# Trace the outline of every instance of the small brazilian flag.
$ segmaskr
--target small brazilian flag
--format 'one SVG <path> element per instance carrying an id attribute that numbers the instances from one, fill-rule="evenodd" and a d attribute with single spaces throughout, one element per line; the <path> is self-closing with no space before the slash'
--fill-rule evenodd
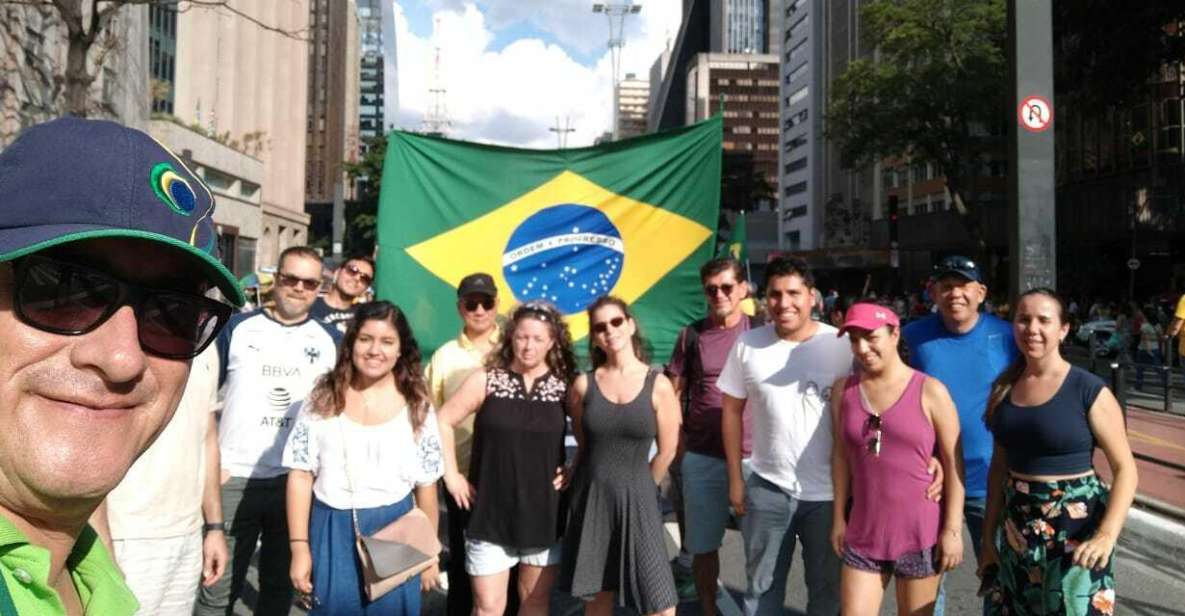
<path id="1" fill-rule="evenodd" d="M 425 354 L 457 335 L 462 324 L 456 310 L 456 287 L 464 276 L 478 271 L 492 275 L 498 288 L 500 312 L 506 314 L 518 303 L 540 298 L 552 302 L 565 314 L 574 340 L 584 339 L 589 331 L 584 309 L 601 295 L 614 294 L 631 304 L 654 353 L 653 361 L 665 362 L 680 328 L 702 315 L 703 306 L 697 268 L 712 256 L 720 194 L 722 123 L 717 117 L 686 128 L 588 148 L 547 151 L 505 148 L 395 131 L 388 138 L 377 224 L 378 262 L 377 296 L 397 303 L 407 314 Z M 585 343 L 576 346 L 583 356 Z"/>

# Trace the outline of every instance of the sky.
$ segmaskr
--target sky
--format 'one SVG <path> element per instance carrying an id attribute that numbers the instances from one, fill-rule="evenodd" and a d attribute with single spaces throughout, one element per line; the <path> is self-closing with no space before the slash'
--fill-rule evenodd
<path id="1" fill-rule="evenodd" d="M 609 23 L 605 15 L 592 13 L 593 0 L 394 0 L 400 110 L 396 123 L 398 128 L 421 130 L 426 112 L 434 105 L 430 89 L 446 89 L 443 96 L 451 126 L 445 132 L 451 138 L 530 148 L 555 148 L 558 136 L 548 128 L 566 124 L 575 130 L 568 134 L 567 147 L 590 146 L 595 138 L 612 127 L 611 59 L 608 49 Z M 639 79 L 648 79 L 650 67 L 666 45 L 678 35 L 682 0 L 638 0 L 642 11 L 627 18 L 620 74 L 636 73 Z M 439 70 L 435 70 L 435 48 L 439 47 Z"/>

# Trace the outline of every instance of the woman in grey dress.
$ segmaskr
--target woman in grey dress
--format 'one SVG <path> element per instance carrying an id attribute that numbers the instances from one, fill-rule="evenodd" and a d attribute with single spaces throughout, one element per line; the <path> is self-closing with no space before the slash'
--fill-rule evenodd
<path id="1" fill-rule="evenodd" d="M 559 587 L 586 601 L 586 615 L 610 615 L 615 604 L 645 614 L 674 615 L 678 599 L 667 558 L 656 488 L 675 455 L 680 419 L 679 404 L 669 379 L 646 364 L 639 329 L 626 304 L 616 297 L 604 296 L 589 307 L 591 372 L 580 376 L 569 390 L 568 407 L 578 444 L 572 488 L 571 512 L 564 540 Z M 657 437 L 658 454 L 648 462 L 650 447 Z"/>

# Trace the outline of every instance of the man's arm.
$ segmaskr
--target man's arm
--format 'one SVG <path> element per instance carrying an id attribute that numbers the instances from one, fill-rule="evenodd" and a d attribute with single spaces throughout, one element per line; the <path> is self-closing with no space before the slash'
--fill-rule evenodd
<path id="1" fill-rule="evenodd" d="M 204 444 L 205 450 L 205 476 L 202 499 L 202 511 L 205 524 L 224 524 L 221 496 L 222 477 L 218 436 L 218 425 L 215 413 L 211 410 Z M 224 528 L 205 530 L 203 541 L 203 558 L 202 585 L 208 587 L 218 581 L 225 572 L 229 559 L 229 552 Z"/>
<path id="2" fill-rule="evenodd" d="M 742 439 L 743 423 L 742 418 L 745 405 L 745 399 L 735 398 L 727 394 L 723 394 L 721 426 L 723 443 L 726 457 L 729 487 L 729 499 L 737 515 L 744 515 L 745 511 L 744 502 L 744 480 L 742 470 Z"/>

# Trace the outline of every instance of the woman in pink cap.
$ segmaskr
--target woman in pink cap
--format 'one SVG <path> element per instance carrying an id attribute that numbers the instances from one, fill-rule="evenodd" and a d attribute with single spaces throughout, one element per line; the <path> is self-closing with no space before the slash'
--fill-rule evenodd
<path id="1" fill-rule="evenodd" d="M 899 319 L 891 308 L 860 301 L 849 308 L 839 335 L 848 334 L 857 368 L 852 375 L 839 379 L 831 389 L 833 432 L 832 472 L 834 488 L 833 548 L 843 561 L 841 592 L 842 613 L 849 616 L 877 615 L 890 578 L 895 577 L 898 614 L 931 614 L 934 608 L 941 574 L 959 565 L 962 559 L 962 517 L 964 494 L 957 411 L 945 387 L 938 381 L 906 366 L 898 351 L 900 336 Z M 942 503 L 926 498 L 931 478 L 926 469 L 935 450 L 945 470 Z M 850 513 L 845 509 L 850 496 Z"/>

